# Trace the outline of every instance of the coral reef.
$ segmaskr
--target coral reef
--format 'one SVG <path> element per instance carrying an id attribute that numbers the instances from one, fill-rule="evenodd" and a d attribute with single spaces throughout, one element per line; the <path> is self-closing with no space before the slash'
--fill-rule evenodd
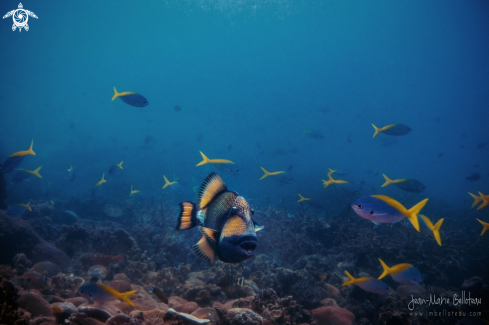
<path id="1" fill-rule="evenodd" d="M 24 313 L 18 311 L 18 305 L 17 301 L 18 295 L 18 291 L 15 287 L 13 283 L 4 279 L 0 277 L 0 308 L 1 306 L 0 315 L 0 324 L 4 324 L 27 325 L 29 321 L 28 317 L 24 315 Z"/>

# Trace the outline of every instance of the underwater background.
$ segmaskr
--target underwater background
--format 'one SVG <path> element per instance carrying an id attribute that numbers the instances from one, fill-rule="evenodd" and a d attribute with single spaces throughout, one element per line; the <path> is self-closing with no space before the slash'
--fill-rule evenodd
<path id="1" fill-rule="evenodd" d="M 13 15 L 0 20 L 0 51 L 0 159 L 3 181 L 0 185 L 0 275 L 5 299 L 0 324 L 21 324 L 44 317 L 45 322 L 83 324 L 83 316 L 106 322 L 82 310 L 85 305 L 128 317 L 126 324 L 146 324 L 199 322 L 177 314 L 183 312 L 217 324 L 443 324 L 487 322 L 489 302 L 489 234 L 481 235 L 489 226 L 489 149 L 488 114 L 489 92 L 489 3 L 485 1 L 430 1 L 170 0 L 166 1 L 30 1 L 21 4 L 39 18 L 28 17 L 28 29 L 12 31 Z M 182 200 L 196 202 L 202 182 L 212 172 L 219 174 L 229 189 L 245 197 L 253 211 L 257 242 L 253 258 L 232 265 L 218 261 L 211 265 L 195 256 L 191 247 L 202 237 L 198 229 L 182 232 L 175 230 Z M 407 220 L 375 225 L 351 209 L 360 198 L 372 195 L 385 195 L 410 208 L 429 197 L 422 211 L 434 223 L 443 218 L 440 246 L 430 230 L 418 233 Z M 383 271 L 379 257 L 389 265 L 408 263 L 419 269 L 423 280 L 417 285 L 400 284 L 389 277 L 383 279 L 390 288 L 389 294 L 372 293 L 353 285 L 344 286 L 346 270 L 355 277 L 379 277 Z M 81 301 L 79 289 L 95 276 L 106 285 L 121 291 L 137 290 L 134 308 L 125 302 Z M 418 312 L 461 311 L 467 314 L 441 317 L 413 314 L 407 305 L 415 297 L 468 296 L 481 298 L 480 304 L 417 305 Z M 119 93 L 133 92 L 145 97 L 148 106 L 136 107 L 114 96 L 114 86 Z M 9 155 L 27 150 L 32 140 L 34 155 L 28 153 L 17 167 L 7 170 Z M 399 123 L 409 128 L 405 133 L 391 134 L 395 127 L 382 130 L 374 137 L 373 124 L 379 128 Z M 0 1 L 1 16 L 20 7 L 16 1 Z M 52 262 L 62 273 L 32 268 L 38 263 Z M 199 152 L 211 159 L 227 159 L 235 164 L 211 163 L 195 166 L 204 159 Z M 152 286 L 160 288 L 169 302 L 148 293 Z M 403 189 L 401 184 L 415 180 L 422 184 L 412 190 Z M 138 313 L 156 312 L 154 323 Z M 385 175 L 400 182 L 384 187 Z M 102 273 L 87 272 L 92 266 L 103 266 Z M 279 174 L 265 177 L 262 168 Z M 329 178 L 347 183 L 326 183 Z M 28 173 L 40 167 L 39 176 Z"/>

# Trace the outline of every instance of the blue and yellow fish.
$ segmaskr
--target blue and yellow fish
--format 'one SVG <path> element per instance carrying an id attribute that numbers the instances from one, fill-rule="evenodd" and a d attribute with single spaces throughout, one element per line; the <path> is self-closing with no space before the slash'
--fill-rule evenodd
<path id="1" fill-rule="evenodd" d="M 371 277 L 367 277 L 355 278 L 349 273 L 345 270 L 346 275 L 348 276 L 349 280 L 343 283 L 342 286 L 346 286 L 350 285 L 355 284 L 364 290 L 370 292 L 381 294 L 387 293 L 389 290 L 389 286 L 381 280 Z"/>
<path id="2" fill-rule="evenodd" d="M 22 215 L 26 210 L 32 211 L 32 209 L 30 206 L 30 201 L 26 204 L 24 204 L 22 203 L 11 206 L 9 205 L 6 211 L 6 214 L 13 217 Z"/>
<path id="3" fill-rule="evenodd" d="M 206 177 L 199 190 L 197 204 L 187 201 L 180 203 L 181 210 L 176 227 L 177 230 L 187 230 L 199 225 L 202 236 L 199 242 L 192 247 L 197 256 L 212 264 L 217 258 L 226 263 L 239 263 L 253 256 L 257 245 L 255 223 L 252 218 L 253 211 L 244 197 L 240 196 L 235 192 L 229 191 L 220 176 L 213 172 Z"/>
<path id="4" fill-rule="evenodd" d="M 66 171 L 68 171 L 68 177 L 69 181 L 73 181 L 75 179 L 76 175 L 76 173 L 74 167 L 70 165 L 70 168 Z"/>
<path id="5" fill-rule="evenodd" d="M 42 167 L 41 165 L 40 167 L 39 167 L 33 171 L 24 169 L 17 169 L 15 173 L 12 175 L 11 180 L 13 183 L 18 184 L 22 182 L 30 180 L 31 176 L 35 176 L 39 178 L 43 178 L 42 177 L 39 173 L 39 172 Z"/>
<path id="6" fill-rule="evenodd" d="M 101 187 L 102 184 L 108 182 L 104 179 L 105 173 L 103 173 L 102 178 L 100 181 L 98 181 L 92 190 L 91 197 L 95 197 L 100 195 Z"/>
<path id="7" fill-rule="evenodd" d="M 380 132 L 381 132 L 388 135 L 396 136 L 400 136 L 409 134 L 412 130 L 409 126 L 402 124 L 393 124 L 385 126 L 381 128 L 376 127 L 372 122 L 372 126 L 374 127 L 375 131 L 373 138 Z"/>
<path id="8" fill-rule="evenodd" d="M 419 193 L 423 192 L 426 188 L 424 184 L 417 180 L 413 179 L 402 179 L 392 180 L 388 178 L 385 174 L 382 174 L 385 179 L 385 183 L 380 187 L 385 187 L 392 184 L 402 190 L 415 193 Z"/>
<path id="9" fill-rule="evenodd" d="M 108 173 L 112 176 L 119 172 L 119 171 L 123 169 L 122 165 L 123 163 L 123 161 L 122 161 L 118 164 L 112 165 L 111 168 L 110 168 Z"/>
<path id="10" fill-rule="evenodd" d="M 91 279 L 89 284 L 84 285 L 78 289 L 78 293 L 84 298 L 91 302 L 105 302 L 112 301 L 118 299 L 132 306 L 135 304 L 128 298 L 137 292 L 137 290 L 130 291 L 122 293 L 119 292 L 113 288 L 108 286 L 96 283 L 98 279 L 94 278 Z"/>
<path id="11" fill-rule="evenodd" d="M 371 221 L 375 224 L 386 223 L 394 223 L 399 221 L 405 217 L 408 218 L 411 223 L 417 231 L 420 231 L 419 222 L 417 216 L 422 208 L 423 208 L 428 201 L 428 199 L 423 200 L 408 210 L 399 202 L 387 196 L 381 195 L 372 195 L 368 196 L 362 197 L 355 201 L 352 205 L 353 210 L 361 217 Z"/>
<path id="12" fill-rule="evenodd" d="M 127 104 L 137 107 L 144 107 L 148 105 L 148 100 L 143 96 L 137 93 L 133 92 L 126 92 L 118 93 L 115 87 L 114 88 L 114 94 L 111 101 L 116 100 L 114 99 L 119 98 Z"/>
<path id="13" fill-rule="evenodd" d="M 9 173 L 20 166 L 26 156 L 31 155 L 36 155 L 34 151 L 33 150 L 33 139 L 30 146 L 28 150 L 16 152 L 10 155 L 6 160 L 2 166 L 2 171 L 5 173 Z"/>
<path id="14" fill-rule="evenodd" d="M 411 284 L 418 285 L 422 280 L 422 276 L 420 272 L 417 268 L 410 264 L 406 263 L 398 264 L 392 267 L 388 267 L 379 257 L 379 260 L 382 266 L 384 271 L 378 279 L 381 279 L 388 275 L 390 275 L 397 282 L 403 284 Z"/>

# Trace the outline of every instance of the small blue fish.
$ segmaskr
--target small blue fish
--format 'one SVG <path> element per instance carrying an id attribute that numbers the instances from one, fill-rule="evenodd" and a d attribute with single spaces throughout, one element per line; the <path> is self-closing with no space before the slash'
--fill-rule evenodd
<path id="1" fill-rule="evenodd" d="M 410 264 L 406 263 L 398 264 L 390 268 L 379 258 L 379 260 L 382 266 L 384 271 L 378 279 L 381 279 L 388 275 L 390 275 L 397 282 L 403 284 L 411 284 L 418 285 L 422 280 L 422 276 L 420 272 L 417 268 Z"/>
<path id="2" fill-rule="evenodd" d="M 142 200 L 146 200 L 150 198 L 150 197 L 141 191 L 139 190 L 134 190 L 132 184 L 131 187 L 130 198 L 133 198 Z"/>
<path id="3" fill-rule="evenodd" d="M 111 167 L 109 170 L 108 174 L 112 176 L 114 175 L 119 171 L 123 169 L 122 165 L 123 163 L 123 161 L 122 160 L 119 164 L 116 164 L 112 166 Z"/>
<path id="4" fill-rule="evenodd" d="M 75 179 L 76 175 L 74 167 L 73 168 L 70 164 L 70 168 L 66 171 L 68 171 L 68 177 L 69 181 L 73 181 Z"/>
<path id="5" fill-rule="evenodd" d="M 119 97 L 123 101 L 127 104 L 137 107 L 144 107 L 148 105 L 148 102 L 146 98 L 139 94 L 134 92 L 126 92 L 118 93 L 115 87 L 114 88 L 114 96 L 112 97 L 112 101 Z"/>
<path id="6" fill-rule="evenodd" d="M 360 198 L 352 204 L 353 210 L 361 217 L 371 221 L 376 224 L 385 223 L 394 223 L 399 221 L 405 217 L 408 218 L 416 230 L 420 231 L 417 215 L 427 202 L 428 199 L 423 200 L 408 210 L 399 202 L 387 196 L 381 195 L 373 195 Z"/>
<path id="7" fill-rule="evenodd" d="M 372 277 L 367 277 L 355 278 L 345 270 L 346 275 L 348 276 L 349 280 L 343 283 L 342 286 L 346 286 L 350 285 L 355 284 L 364 290 L 370 292 L 381 294 L 387 293 L 389 290 L 389 286 L 382 281 Z"/>

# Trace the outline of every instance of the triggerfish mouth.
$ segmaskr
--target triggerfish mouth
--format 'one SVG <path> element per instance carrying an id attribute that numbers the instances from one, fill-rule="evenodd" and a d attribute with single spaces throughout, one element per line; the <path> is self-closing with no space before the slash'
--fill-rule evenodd
<path id="1" fill-rule="evenodd" d="M 418 232 L 420 231 L 419 222 L 417 216 L 428 200 L 428 198 L 420 202 L 408 210 L 399 202 L 387 196 L 381 195 L 373 195 L 360 198 L 352 204 L 353 210 L 361 217 L 371 221 L 376 224 L 385 223 L 394 223 L 399 221 L 405 217 L 410 221 L 413 226 Z"/>
<path id="2" fill-rule="evenodd" d="M 197 203 L 187 201 L 180 203 L 181 211 L 178 218 L 176 230 L 186 230 L 198 226 L 202 236 L 198 243 L 193 246 L 194 253 L 200 258 L 211 264 L 218 258 L 225 263 L 240 263 L 254 255 L 257 244 L 256 231 L 263 229 L 252 220 L 253 212 L 245 198 L 232 191 L 228 190 L 226 185 L 218 174 L 212 172 L 206 178 L 200 187 Z"/>

